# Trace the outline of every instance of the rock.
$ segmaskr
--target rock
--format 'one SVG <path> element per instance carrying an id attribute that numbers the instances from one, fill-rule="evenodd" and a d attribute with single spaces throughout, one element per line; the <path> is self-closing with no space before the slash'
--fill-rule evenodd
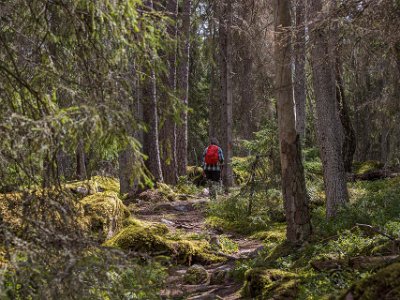
<path id="1" fill-rule="evenodd" d="M 156 190 L 148 190 L 139 194 L 138 197 L 141 200 L 145 202 L 157 203 L 162 202 L 166 200 L 163 194 Z"/>
<path id="2" fill-rule="evenodd" d="M 230 270 L 231 272 L 231 267 L 229 266 L 223 266 L 218 268 L 211 273 L 210 280 L 210 285 L 219 285 L 223 284 L 228 281 L 231 277 Z"/>
<path id="3" fill-rule="evenodd" d="M 175 223 L 166 219 L 161 219 L 161 222 L 167 225 L 171 226 L 175 225 Z"/>
<path id="4" fill-rule="evenodd" d="M 92 233 L 97 234 L 98 240 L 103 240 L 106 238 L 110 238 L 116 232 L 123 227 L 123 223 L 125 219 L 129 218 L 130 214 L 129 211 L 119 198 L 115 192 L 105 192 L 103 193 L 99 193 L 83 198 L 80 202 L 83 208 L 83 216 L 79 222 L 89 229 Z"/>
<path id="5" fill-rule="evenodd" d="M 83 196 L 87 196 L 89 193 L 89 189 L 87 187 L 79 186 L 71 189 L 72 192 Z"/>
<path id="6" fill-rule="evenodd" d="M 207 271 L 203 266 L 199 265 L 194 265 L 190 267 L 189 267 L 184 276 L 184 282 L 187 284 L 194 285 L 198 285 L 206 283 L 208 281 L 209 275 Z"/>
<path id="7" fill-rule="evenodd" d="M 296 274 L 275 269 L 268 269 L 256 268 L 246 272 L 245 277 L 245 284 L 243 288 L 244 295 L 251 298 L 262 297 L 259 299 L 297 299 L 298 287 L 298 280 Z"/>

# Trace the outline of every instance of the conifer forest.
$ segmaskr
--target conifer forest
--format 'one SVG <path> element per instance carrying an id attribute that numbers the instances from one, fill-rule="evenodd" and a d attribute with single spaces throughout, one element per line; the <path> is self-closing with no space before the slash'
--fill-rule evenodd
<path id="1" fill-rule="evenodd" d="M 82 300 L 134 300 L 337 299 L 350 300 L 400 299 L 400 0 L 0 0 L 0 300 Z"/>

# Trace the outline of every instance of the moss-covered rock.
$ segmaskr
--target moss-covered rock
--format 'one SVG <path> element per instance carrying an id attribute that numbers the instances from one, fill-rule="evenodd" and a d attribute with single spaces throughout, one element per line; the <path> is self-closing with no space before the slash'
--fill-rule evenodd
<path id="1" fill-rule="evenodd" d="M 253 298 L 257 297 L 260 299 L 268 299 L 273 297 L 273 299 L 296 299 L 298 291 L 298 285 L 299 281 L 296 274 L 275 269 L 266 269 L 258 268 L 247 271 L 245 275 L 245 284 L 242 291 L 244 296 Z"/>
<path id="2" fill-rule="evenodd" d="M 354 284 L 340 299 L 400 299 L 400 263 L 394 263 L 382 269 L 375 274 Z"/>
<path id="3" fill-rule="evenodd" d="M 171 201 L 174 201 L 178 199 L 178 195 L 174 192 L 172 188 L 166 184 L 162 183 L 157 183 L 157 188 L 155 189 L 149 189 L 139 194 L 138 197 L 141 200 L 146 202 L 155 203 Z"/>
<path id="4" fill-rule="evenodd" d="M 110 247 L 116 247 L 121 249 L 147 253 L 151 255 L 169 255 L 173 257 L 175 261 L 179 263 L 190 264 L 197 262 L 206 264 L 223 261 L 223 258 L 212 253 L 210 246 L 206 241 L 197 241 L 175 239 L 173 240 L 168 238 L 168 228 L 163 224 L 146 223 L 142 222 L 141 224 L 133 224 L 123 229 L 116 235 L 112 238 L 106 241 L 103 245 Z"/>
<path id="5" fill-rule="evenodd" d="M 189 267 L 185 274 L 183 279 L 186 284 L 194 285 L 198 285 L 206 283 L 208 280 L 209 276 L 207 271 L 203 266 L 199 265 L 194 265 L 190 267 Z"/>
<path id="6" fill-rule="evenodd" d="M 112 192 L 119 193 L 120 188 L 119 181 L 116 179 L 111 177 L 95 176 L 89 180 L 77 181 L 66 183 L 65 187 L 74 193 L 83 196 L 91 195 L 95 194 L 99 192 Z"/>
<path id="7" fill-rule="evenodd" d="M 124 220 L 130 217 L 130 212 L 126 207 L 115 192 L 102 192 L 104 193 L 99 193 L 83 198 L 80 202 L 83 208 L 83 215 L 80 221 L 83 225 L 85 227 L 97 235 L 100 240 L 112 237 L 119 229 L 123 228 Z"/>

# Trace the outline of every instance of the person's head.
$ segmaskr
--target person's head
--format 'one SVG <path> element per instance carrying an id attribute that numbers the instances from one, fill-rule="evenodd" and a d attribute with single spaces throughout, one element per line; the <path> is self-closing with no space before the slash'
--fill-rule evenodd
<path id="1" fill-rule="evenodd" d="M 210 139 L 210 144 L 215 145 L 219 145 L 219 141 L 216 139 L 218 138 L 212 137 Z"/>

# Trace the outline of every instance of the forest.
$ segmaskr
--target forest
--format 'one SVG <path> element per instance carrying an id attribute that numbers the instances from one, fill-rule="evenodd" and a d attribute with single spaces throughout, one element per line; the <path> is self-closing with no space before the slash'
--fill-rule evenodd
<path id="1" fill-rule="evenodd" d="M 0 0 L 0 299 L 181 299 L 204 300 L 226 299 L 400 299 L 400 0 L 4 0 Z"/>

